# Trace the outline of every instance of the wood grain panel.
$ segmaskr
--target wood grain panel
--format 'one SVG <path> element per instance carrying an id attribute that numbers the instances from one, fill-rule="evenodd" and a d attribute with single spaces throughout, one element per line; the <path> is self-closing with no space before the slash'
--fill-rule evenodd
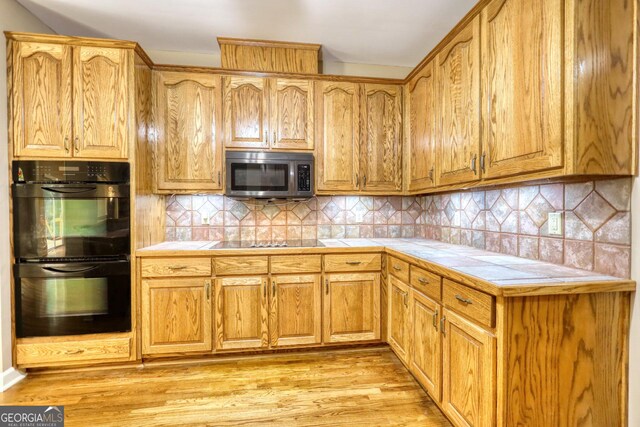
<path id="1" fill-rule="evenodd" d="M 405 113 L 405 138 L 407 146 L 405 159 L 406 177 L 407 183 L 406 188 L 410 191 L 419 191 L 428 189 L 436 185 L 437 175 L 435 171 L 437 139 L 436 134 L 438 120 L 439 102 L 436 95 L 434 65 L 431 61 L 423 70 L 406 85 Z"/>
<path id="2" fill-rule="evenodd" d="M 13 87 L 9 95 L 12 103 L 13 151 L 15 157 L 26 156 L 71 157 L 72 121 L 72 48 L 64 45 L 23 42 L 17 43 L 13 42 Z"/>
<path id="3" fill-rule="evenodd" d="M 141 273 L 142 277 L 163 277 L 168 276 L 172 277 L 197 276 L 211 276 L 212 272 L 211 265 L 211 259 L 203 257 L 185 257 L 181 258 L 146 258 L 141 260 Z"/>
<path id="4" fill-rule="evenodd" d="M 456 311 L 477 323 L 490 327 L 495 326 L 495 298 L 490 295 L 470 288 L 447 279 L 444 279 L 443 288 L 443 303 L 448 307 Z"/>
<path id="5" fill-rule="evenodd" d="M 281 256 L 272 256 L 270 259 L 270 272 L 273 274 L 284 274 L 307 273 L 321 272 L 322 262 L 321 255 L 283 255 Z"/>
<path id="6" fill-rule="evenodd" d="M 360 107 L 359 85 L 351 83 L 340 83 L 316 82 L 316 100 L 315 104 L 316 112 L 316 187 L 318 191 L 347 191 L 359 189 L 360 139 L 359 133 Z"/>
<path id="7" fill-rule="evenodd" d="M 213 259 L 213 269 L 214 275 L 236 275 L 259 274 L 267 274 L 269 270 L 268 256 L 232 256 L 230 257 L 217 257 Z"/>
<path id="8" fill-rule="evenodd" d="M 224 79 L 224 132 L 225 147 L 234 148 L 268 148 L 269 142 L 268 104 L 269 100 L 267 79 L 252 77 L 229 76 Z"/>
<path id="9" fill-rule="evenodd" d="M 130 360 L 132 352 L 131 334 L 108 334 L 108 336 L 96 337 L 87 339 L 79 338 L 77 340 L 69 339 L 65 341 L 32 342 L 28 339 L 22 340 L 16 344 L 16 364 L 22 368 L 46 366 L 54 366 L 60 364 L 114 362 Z"/>
<path id="10" fill-rule="evenodd" d="M 321 278 L 319 274 L 312 274 L 308 275 L 284 275 L 272 276 L 270 312 L 270 341 L 272 346 L 300 345 L 321 343 L 322 312 L 321 307 Z"/>
<path id="11" fill-rule="evenodd" d="M 143 280 L 141 292 L 142 332 L 142 354 L 182 353 L 211 351 L 213 347 L 212 320 L 213 313 L 211 279 L 194 278 L 192 279 L 167 279 Z"/>
<path id="12" fill-rule="evenodd" d="M 411 295 L 411 319 L 412 324 L 410 369 L 420 383 L 436 402 L 440 402 L 442 381 L 442 335 L 439 329 L 442 307 L 437 303 L 419 292 L 413 291 Z"/>
<path id="13" fill-rule="evenodd" d="M 217 38 L 221 51 L 221 62 L 223 68 L 239 70 L 249 70 L 263 72 L 281 72 L 314 74 L 318 72 L 321 45 L 314 44 L 244 39 L 238 39 L 222 37 Z"/>
<path id="14" fill-rule="evenodd" d="M 361 271 L 379 271 L 381 268 L 381 254 L 365 254 L 360 253 L 356 254 L 325 255 L 324 260 L 324 268 L 326 272 L 338 272 Z"/>
<path id="15" fill-rule="evenodd" d="M 440 121 L 438 128 L 439 147 L 438 148 L 439 184 L 465 183 L 479 180 L 480 138 L 480 30 L 479 17 L 476 17 L 465 27 L 438 53 L 436 61 L 436 77 L 439 103 Z"/>
<path id="16" fill-rule="evenodd" d="M 129 99 L 133 94 L 128 76 L 132 61 L 133 52 L 121 49 L 80 46 L 73 48 L 74 132 L 74 157 L 111 158 L 128 159 L 128 139 L 130 122 Z"/>
<path id="17" fill-rule="evenodd" d="M 405 283 L 409 283 L 409 263 L 394 257 L 388 257 L 388 268 L 390 273 Z"/>
<path id="18" fill-rule="evenodd" d="M 563 166 L 563 132 L 562 75 L 563 22 L 564 2 L 560 0 L 539 1 L 535 0 L 492 0 L 481 12 L 483 125 L 482 129 L 483 155 L 483 177 L 488 178 L 534 172 Z"/>
<path id="19" fill-rule="evenodd" d="M 410 271 L 410 282 L 413 288 L 421 292 L 436 301 L 441 301 L 441 290 L 442 278 L 435 274 L 415 266 L 411 264 Z"/>
<path id="20" fill-rule="evenodd" d="M 401 142 L 402 104 L 402 86 L 364 84 L 363 87 L 361 113 L 362 155 L 361 163 L 362 189 L 366 191 L 394 192 L 402 190 L 402 146 Z"/>
<path id="21" fill-rule="evenodd" d="M 387 319 L 388 323 L 388 342 L 398 357 L 407 365 L 409 364 L 410 350 L 411 319 L 410 316 L 410 290 L 409 286 L 396 278 L 391 276 L 388 282 L 388 315 Z"/>
<path id="22" fill-rule="evenodd" d="M 591 294 L 508 298 L 506 310 L 506 384 L 508 400 L 505 409 L 506 425 L 598 425 L 621 426 L 627 425 L 627 380 L 629 293 L 595 293 Z"/>
<path id="23" fill-rule="evenodd" d="M 380 273 L 353 273 L 351 274 L 329 274 L 324 276 L 325 284 L 323 309 L 324 313 L 323 322 L 323 339 L 325 343 L 340 342 L 352 342 L 366 340 L 376 340 L 380 338 Z"/>
<path id="24" fill-rule="evenodd" d="M 236 277 L 216 278 L 215 283 L 216 310 L 215 315 L 217 340 L 216 338 L 216 350 L 251 348 L 264 348 L 268 346 L 268 318 L 267 277 L 261 276 L 247 276 L 245 277 Z"/>
<path id="25" fill-rule="evenodd" d="M 306 80 L 271 79 L 271 106 L 270 110 L 271 120 L 271 146 L 276 149 L 312 150 L 314 146 L 314 109 L 313 82 Z"/>
<path id="26" fill-rule="evenodd" d="M 197 191 L 222 190 L 222 184 L 222 90 L 221 77 L 195 74 L 163 72 L 154 74 L 156 93 L 155 111 L 157 136 L 157 189 L 163 191 L 184 190 Z"/>

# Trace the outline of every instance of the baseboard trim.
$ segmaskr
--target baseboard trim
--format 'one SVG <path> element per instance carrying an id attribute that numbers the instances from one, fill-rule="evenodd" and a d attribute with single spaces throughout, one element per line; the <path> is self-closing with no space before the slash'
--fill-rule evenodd
<path id="1" fill-rule="evenodd" d="M 2 372 L 2 379 L 1 392 L 5 391 L 25 378 L 27 374 L 22 372 L 12 367 Z"/>

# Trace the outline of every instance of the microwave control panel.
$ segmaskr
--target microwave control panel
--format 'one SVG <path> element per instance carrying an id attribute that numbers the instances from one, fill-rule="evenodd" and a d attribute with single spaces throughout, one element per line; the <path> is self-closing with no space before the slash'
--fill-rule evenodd
<path id="1" fill-rule="evenodd" d="M 299 164 L 297 167 L 298 171 L 297 175 L 298 179 L 298 191 L 311 191 L 311 168 L 309 164 Z"/>

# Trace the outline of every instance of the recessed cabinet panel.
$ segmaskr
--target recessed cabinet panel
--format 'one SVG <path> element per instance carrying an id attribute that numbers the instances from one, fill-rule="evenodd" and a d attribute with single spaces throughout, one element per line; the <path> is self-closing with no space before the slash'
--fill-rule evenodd
<path id="1" fill-rule="evenodd" d="M 410 290 L 409 286 L 394 277 L 390 277 L 389 283 L 388 322 L 389 320 L 388 339 L 391 346 L 400 359 L 408 364 L 409 358 L 410 320 Z"/>
<path id="2" fill-rule="evenodd" d="M 279 149 L 310 150 L 314 148 L 313 85 L 312 80 L 271 79 L 271 143 L 273 148 Z"/>
<path id="3" fill-rule="evenodd" d="M 280 275 L 271 277 L 270 332 L 272 346 L 319 344 L 321 340 L 321 283 L 319 274 L 309 274 L 307 275 Z"/>
<path id="4" fill-rule="evenodd" d="M 268 102 L 268 80 L 263 78 L 232 76 L 234 77 L 225 77 L 224 105 L 225 113 L 225 146 L 231 148 L 268 148 L 269 144 Z"/>
<path id="5" fill-rule="evenodd" d="M 412 291 L 412 326 L 411 347 L 411 358 L 410 369 L 421 384 L 436 401 L 440 400 L 442 369 L 442 335 L 439 330 L 442 307 L 434 301 L 418 292 Z"/>

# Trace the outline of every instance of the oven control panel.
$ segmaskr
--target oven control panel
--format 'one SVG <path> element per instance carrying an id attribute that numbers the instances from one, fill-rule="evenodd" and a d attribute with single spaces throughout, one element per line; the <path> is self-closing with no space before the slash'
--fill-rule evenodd
<path id="1" fill-rule="evenodd" d="M 130 177 L 129 164 L 122 162 L 99 162 L 77 161 L 14 161 L 12 165 L 12 177 L 14 183 L 37 183 L 60 182 L 97 182 L 128 183 Z"/>
<path id="2" fill-rule="evenodd" d="M 308 164 L 298 164 L 297 168 L 298 186 L 298 191 L 305 192 L 311 191 L 311 166 Z"/>

